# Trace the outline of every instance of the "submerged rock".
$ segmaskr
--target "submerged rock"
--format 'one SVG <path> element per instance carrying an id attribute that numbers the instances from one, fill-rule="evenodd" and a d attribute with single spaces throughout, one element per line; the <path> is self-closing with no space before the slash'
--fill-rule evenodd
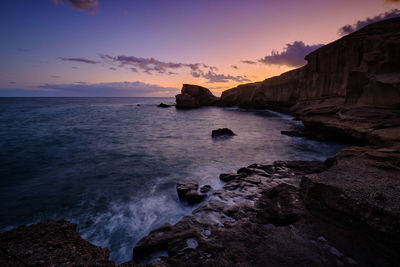
<path id="1" fill-rule="evenodd" d="M 201 187 L 200 190 L 201 193 L 207 193 L 208 192 L 213 188 L 209 185 L 205 185 Z"/>
<path id="2" fill-rule="evenodd" d="M 235 135 L 233 131 L 228 128 L 218 128 L 220 129 L 213 130 L 212 133 L 212 137 L 227 136 L 233 136 Z"/>
<path id="3" fill-rule="evenodd" d="M 173 105 L 163 104 L 165 103 L 161 103 L 156 107 L 166 108 L 170 107 Z"/>

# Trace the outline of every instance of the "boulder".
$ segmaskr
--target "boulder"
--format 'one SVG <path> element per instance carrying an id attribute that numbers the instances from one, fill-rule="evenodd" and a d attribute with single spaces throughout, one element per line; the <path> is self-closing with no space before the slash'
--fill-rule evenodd
<path id="1" fill-rule="evenodd" d="M 227 136 L 233 136 L 235 135 L 233 131 L 227 128 L 220 128 L 216 130 L 213 130 L 212 133 L 212 137 Z"/>
<path id="2" fill-rule="evenodd" d="M 182 88 L 181 93 L 176 96 L 176 108 L 196 108 L 202 106 L 211 106 L 217 103 L 219 98 L 213 95 L 209 89 L 200 86 L 187 84 L 183 84 Z"/>
<path id="3" fill-rule="evenodd" d="M 181 182 L 177 183 L 176 187 L 179 198 L 185 198 L 186 193 L 187 193 L 192 190 L 197 191 L 198 189 L 198 183 L 196 182 Z"/>

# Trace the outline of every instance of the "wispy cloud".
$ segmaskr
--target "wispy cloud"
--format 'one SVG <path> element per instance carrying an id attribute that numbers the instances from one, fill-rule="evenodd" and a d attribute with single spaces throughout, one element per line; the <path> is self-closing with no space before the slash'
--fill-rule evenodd
<path id="1" fill-rule="evenodd" d="M 365 18 L 367 19 L 357 21 L 355 24 L 351 25 L 349 24 L 345 25 L 339 29 L 338 33 L 342 36 L 346 35 L 358 30 L 367 25 L 375 22 L 387 19 L 396 17 L 400 17 L 400 10 L 398 9 L 393 9 L 393 10 L 383 13 L 371 18 L 371 17 Z M 400 0 L 393 0 L 389 1 L 385 1 L 387 2 L 396 3 L 400 3 Z"/>
<path id="2" fill-rule="evenodd" d="M 283 65 L 294 67 L 298 67 L 303 65 L 307 62 L 304 59 L 305 56 L 315 50 L 323 46 L 323 44 L 307 45 L 302 41 L 295 41 L 292 43 L 286 45 L 282 52 L 274 51 L 271 52 L 271 55 L 268 55 L 263 58 L 259 59 L 259 62 L 266 64 Z"/>
<path id="3" fill-rule="evenodd" d="M 152 73 L 161 74 L 166 74 L 168 75 L 175 74 L 174 70 L 184 68 L 188 68 L 193 71 L 195 71 L 201 68 L 208 68 L 212 70 L 218 68 L 200 63 L 192 63 L 166 62 L 158 60 L 154 58 L 145 58 L 133 56 L 119 55 L 121 56 L 113 56 L 105 54 L 101 54 L 100 57 L 104 62 L 112 65 L 115 67 L 128 68 L 135 72 L 141 71 L 148 74 L 154 74 Z"/>
<path id="4" fill-rule="evenodd" d="M 257 62 L 256 61 L 248 60 L 242 60 L 241 63 L 248 64 L 256 64 Z"/>
<path id="5" fill-rule="evenodd" d="M 98 4 L 99 6 L 98 0 L 52 0 L 53 3 L 58 4 L 62 3 L 67 2 L 74 8 L 82 11 L 86 11 L 90 14 L 93 14 L 97 12 L 98 10 Z"/>
<path id="6" fill-rule="evenodd" d="M 400 3 L 400 0 L 384 0 L 384 2 L 388 3 L 392 3 L 397 4 L 395 3 Z"/>
<path id="7" fill-rule="evenodd" d="M 83 63 L 92 64 L 96 64 L 100 63 L 100 61 L 88 60 L 90 59 L 82 58 L 65 58 L 61 57 L 58 59 L 65 61 L 70 61 Z"/>
<path id="8" fill-rule="evenodd" d="M 219 74 L 214 72 L 210 70 L 206 72 L 205 72 L 201 70 L 196 70 L 198 71 L 192 71 L 191 73 L 192 77 L 199 78 L 203 78 L 207 80 L 206 82 L 209 83 L 225 83 L 230 81 L 239 82 L 246 82 L 251 81 L 245 76 L 235 76 L 223 74 Z"/>
<path id="9" fill-rule="evenodd" d="M 232 68 L 236 70 L 238 69 L 238 66 L 234 65 L 231 65 Z"/>

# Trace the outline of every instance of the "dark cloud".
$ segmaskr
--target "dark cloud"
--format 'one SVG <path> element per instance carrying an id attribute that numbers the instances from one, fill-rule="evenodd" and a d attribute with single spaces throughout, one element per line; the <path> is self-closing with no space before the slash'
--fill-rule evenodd
<path id="1" fill-rule="evenodd" d="M 109 70 L 114 70 L 112 71 L 118 70 L 114 67 L 109 67 Z"/>
<path id="2" fill-rule="evenodd" d="M 234 65 L 231 66 L 231 67 L 236 70 L 238 69 L 238 66 Z"/>
<path id="3" fill-rule="evenodd" d="M 45 84 L 37 87 L 40 90 L 47 90 L 41 94 L 45 96 L 90 96 L 113 97 L 131 97 L 154 96 L 173 96 L 179 92 L 178 88 L 166 87 L 158 86 L 137 81 L 135 82 L 121 82 L 99 83 L 91 84 L 82 82 L 78 82 L 70 84 Z"/>
<path id="4" fill-rule="evenodd" d="M 257 62 L 256 61 L 246 60 L 242 60 L 241 63 L 248 64 L 256 64 Z"/>
<path id="5" fill-rule="evenodd" d="M 101 62 L 97 61 L 91 60 L 84 58 L 58 58 L 64 61 L 70 61 L 84 63 L 93 64 L 97 64 Z"/>
<path id="6" fill-rule="evenodd" d="M 98 10 L 98 0 L 52 0 L 53 3 L 57 4 L 67 2 L 74 8 L 82 11 L 86 11 L 90 14 L 93 14 L 97 12 Z"/>
<path id="7" fill-rule="evenodd" d="M 51 78 L 57 78 L 55 79 L 61 78 L 61 76 L 57 75 L 52 75 Z"/>
<path id="8" fill-rule="evenodd" d="M 16 82 L 14 81 L 10 81 L 9 84 L 16 84 Z"/>
<path id="9" fill-rule="evenodd" d="M 159 74 L 172 75 L 177 74 L 176 70 L 180 69 L 189 68 L 191 72 L 196 72 L 200 70 L 204 71 L 207 70 L 214 72 L 218 71 L 217 67 L 201 63 L 190 63 L 170 62 L 166 62 L 158 60 L 154 58 L 145 58 L 133 56 L 119 55 L 121 56 L 113 56 L 105 54 L 101 54 L 100 57 L 104 63 L 109 64 L 115 67 L 122 68 L 126 68 L 131 70 L 134 72 L 142 72 L 150 75 L 155 74 Z"/>
<path id="10" fill-rule="evenodd" d="M 239 82 L 246 82 L 251 81 L 245 76 L 236 76 L 221 74 L 216 73 L 210 70 L 207 72 L 203 72 L 202 70 L 198 70 L 196 71 L 192 71 L 191 73 L 192 77 L 199 78 L 203 78 L 207 80 L 207 83 L 225 83 L 230 81 Z"/>
<path id="11" fill-rule="evenodd" d="M 400 17 L 400 10 L 396 9 L 383 13 L 371 18 L 370 17 L 365 19 L 366 20 L 360 20 L 356 23 L 352 25 L 348 24 L 340 28 L 338 32 L 342 36 L 346 35 L 358 30 L 367 25 L 375 22 L 387 19 L 396 17 Z M 391 0 L 393 1 L 387 1 L 385 2 L 400 3 L 400 0 L 395 1 Z"/>
<path id="12" fill-rule="evenodd" d="M 397 4 L 395 3 L 400 3 L 400 0 L 384 0 L 384 2 L 388 3 L 392 3 Z"/>
<path id="13" fill-rule="evenodd" d="M 272 51 L 271 55 L 264 57 L 258 61 L 265 64 L 284 65 L 294 67 L 298 67 L 303 65 L 307 62 L 304 59 L 305 56 L 315 50 L 323 46 L 323 44 L 307 45 L 302 41 L 295 41 L 291 44 L 287 44 L 281 53 L 277 51 Z"/>
<path id="14" fill-rule="evenodd" d="M 74 66 L 70 67 L 73 69 L 80 69 L 78 67 Z"/>

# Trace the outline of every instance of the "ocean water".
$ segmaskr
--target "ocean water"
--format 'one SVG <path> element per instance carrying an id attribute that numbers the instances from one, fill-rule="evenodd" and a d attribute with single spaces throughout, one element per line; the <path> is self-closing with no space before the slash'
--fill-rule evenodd
<path id="1" fill-rule="evenodd" d="M 173 103 L 174 98 L 0 98 L 0 231 L 5 231 L 22 224 L 30 224 L 49 219 L 64 218 L 78 224 L 78 231 L 86 240 L 111 250 L 111 258 L 118 263 L 130 260 L 135 243 L 153 229 L 167 222 L 175 223 L 184 216 L 190 214 L 193 208 L 180 203 L 175 190 L 176 182 L 184 180 L 196 180 L 201 185 L 208 184 L 220 189 L 219 173 L 234 172 L 241 167 L 254 163 L 270 163 L 276 160 L 322 160 L 334 154 L 344 146 L 333 143 L 324 143 L 281 135 L 279 131 L 289 129 L 300 124 L 289 116 L 274 112 L 211 107 L 189 110 L 156 107 L 160 102 Z M 231 138 L 211 139 L 211 130 L 227 126 L 238 135 Z"/>

